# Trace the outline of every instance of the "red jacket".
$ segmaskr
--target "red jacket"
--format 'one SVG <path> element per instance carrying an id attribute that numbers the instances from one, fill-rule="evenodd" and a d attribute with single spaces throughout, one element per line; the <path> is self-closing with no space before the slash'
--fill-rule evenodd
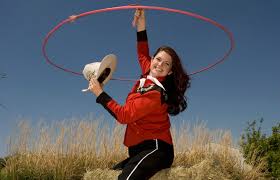
<path id="1" fill-rule="evenodd" d="M 98 96 L 96 101 L 104 106 L 116 119 L 116 120 L 122 124 L 127 124 L 124 140 L 124 144 L 128 147 L 135 145 L 145 140 L 154 139 L 160 139 L 172 145 L 172 139 L 170 131 L 170 121 L 169 116 L 167 111 L 168 105 L 164 101 L 162 95 L 163 90 L 154 84 L 151 80 L 147 79 L 145 82 L 144 87 L 150 87 L 148 91 L 144 92 L 137 91 L 139 84 L 139 79 L 136 83 L 127 97 L 124 105 L 119 104 L 107 94 L 104 92 Z M 137 46 L 138 58 L 141 68 L 142 72 L 142 76 L 145 77 L 149 71 L 150 63 L 151 59 L 149 55 L 149 51 L 147 38 L 146 31 L 142 31 L 137 33 Z M 165 78 L 158 78 L 161 83 Z"/>

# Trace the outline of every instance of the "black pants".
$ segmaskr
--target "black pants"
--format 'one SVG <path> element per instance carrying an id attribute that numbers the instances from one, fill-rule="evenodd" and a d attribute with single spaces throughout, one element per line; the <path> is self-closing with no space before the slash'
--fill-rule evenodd
<path id="1" fill-rule="evenodd" d="M 156 139 L 154 140 L 147 140 L 135 146 L 129 147 L 129 158 L 126 159 L 113 167 L 114 170 L 122 170 L 122 173 L 118 176 L 118 180 L 146 180 L 152 177 L 154 174 L 163 169 L 171 167 L 174 157 L 174 153 L 173 146 L 161 140 Z"/>

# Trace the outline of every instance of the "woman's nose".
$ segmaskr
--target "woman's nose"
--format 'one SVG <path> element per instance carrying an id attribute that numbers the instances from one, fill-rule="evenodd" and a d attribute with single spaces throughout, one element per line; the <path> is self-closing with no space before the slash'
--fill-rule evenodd
<path id="1" fill-rule="evenodd" d="M 158 62 L 159 67 L 160 66 L 164 65 L 163 64 L 162 60 L 161 62 Z"/>

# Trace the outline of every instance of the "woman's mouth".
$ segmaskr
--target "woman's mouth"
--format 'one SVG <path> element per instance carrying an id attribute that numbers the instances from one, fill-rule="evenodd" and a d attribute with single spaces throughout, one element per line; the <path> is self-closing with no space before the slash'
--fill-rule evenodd
<path id="1" fill-rule="evenodd" d="M 164 71 L 160 68 L 155 67 L 154 69 L 158 72 L 162 72 Z"/>

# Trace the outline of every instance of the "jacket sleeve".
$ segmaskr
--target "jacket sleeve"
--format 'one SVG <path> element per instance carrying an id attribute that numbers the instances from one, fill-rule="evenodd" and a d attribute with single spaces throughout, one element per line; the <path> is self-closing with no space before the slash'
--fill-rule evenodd
<path id="1" fill-rule="evenodd" d="M 120 105 L 107 94 L 104 92 L 99 95 L 96 100 L 96 102 L 102 104 L 105 109 L 113 116 L 115 117 L 117 121 L 123 124 L 127 124 L 138 120 L 152 112 L 158 107 L 162 105 L 161 102 L 161 96 L 160 92 L 156 91 L 151 91 L 140 95 L 132 100 L 128 100 L 124 105 Z"/>
<path id="2" fill-rule="evenodd" d="M 137 33 L 137 47 L 138 59 L 142 72 L 142 74 L 144 74 L 148 72 L 150 67 L 151 59 L 150 55 L 149 54 L 149 50 L 147 34 L 146 30 L 138 32 Z"/>

